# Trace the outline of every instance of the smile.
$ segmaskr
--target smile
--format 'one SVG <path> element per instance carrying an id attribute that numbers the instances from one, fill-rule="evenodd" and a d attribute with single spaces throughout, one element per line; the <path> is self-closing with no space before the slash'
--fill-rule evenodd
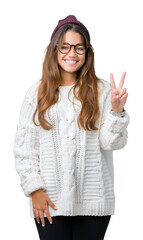
<path id="1" fill-rule="evenodd" d="M 79 61 L 71 60 L 65 59 L 67 60 L 63 60 L 68 64 L 70 65 L 74 65 Z"/>

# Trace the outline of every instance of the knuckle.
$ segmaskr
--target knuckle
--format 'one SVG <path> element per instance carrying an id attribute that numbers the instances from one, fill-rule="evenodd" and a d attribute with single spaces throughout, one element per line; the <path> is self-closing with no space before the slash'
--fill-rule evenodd
<path id="1" fill-rule="evenodd" d="M 43 209 L 44 211 L 48 211 L 48 207 L 46 205 Z"/>
<path id="2" fill-rule="evenodd" d="M 51 217 L 49 213 L 50 212 L 45 212 L 45 213 L 48 219 L 49 218 Z"/>
<path id="3" fill-rule="evenodd" d="M 42 211 L 41 210 L 39 213 L 40 219 L 42 217 L 43 219 L 44 215 Z"/>
<path id="4" fill-rule="evenodd" d="M 38 217 L 39 215 L 37 211 L 34 211 L 33 213 L 35 217 Z"/>
<path id="5" fill-rule="evenodd" d="M 40 216 L 39 215 L 38 213 L 34 213 L 36 214 L 34 215 L 36 218 Z"/>
<path id="6" fill-rule="evenodd" d="M 49 204 L 52 208 L 54 205 L 54 204 L 50 199 Z"/>
<path id="7" fill-rule="evenodd" d="M 47 197 L 47 201 L 50 201 L 50 199 L 47 194 L 46 199 Z"/>
<path id="8" fill-rule="evenodd" d="M 48 205 L 46 202 L 43 206 L 43 209 L 47 209 Z"/>
<path id="9" fill-rule="evenodd" d="M 51 203 L 50 199 L 47 203 L 47 205 L 50 205 L 51 207 Z"/>
<path id="10" fill-rule="evenodd" d="M 51 202 L 51 206 L 54 207 L 55 206 L 53 202 Z"/>

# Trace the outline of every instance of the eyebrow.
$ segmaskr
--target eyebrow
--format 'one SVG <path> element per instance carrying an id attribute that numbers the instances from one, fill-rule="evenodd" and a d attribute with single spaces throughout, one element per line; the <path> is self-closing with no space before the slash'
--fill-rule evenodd
<path id="1" fill-rule="evenodd" d="M 74 44 L 77 45 L 84 45 L 84 43 L 76 43 L 78 44 Z M 65 42 L 62 43 L 64 44 L 68 44 L 72 45 L 72 44 Z"/>

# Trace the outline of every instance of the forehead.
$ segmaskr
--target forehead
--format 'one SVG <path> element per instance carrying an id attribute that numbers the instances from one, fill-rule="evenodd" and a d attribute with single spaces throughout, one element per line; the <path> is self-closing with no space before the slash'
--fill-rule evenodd
<path id="1" fill-rule="evenodd" d="M 73 31 L 71 30 L 68 31 L 64 34 L 63 41 L 64 42 L 72 44 L 76 44 L 75 45 L 79 43 L 84 43 L 84 40 L 81 34 Z"/>

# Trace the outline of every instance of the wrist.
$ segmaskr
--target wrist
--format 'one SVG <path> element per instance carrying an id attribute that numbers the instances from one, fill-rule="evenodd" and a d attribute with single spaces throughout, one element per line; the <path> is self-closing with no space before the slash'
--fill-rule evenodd
<path id="1" fill-rule="evenodd" d="M 118 110 L 118 113 L 116 109 L 116 111 L 112 109 L 111 108 L 110 112 L 113 116 L 118 117 L 124 117 L 126 114 L 126 112 L 124 108 L 123 111 L 119 112 Z"/>
<path id="2" fill-rule="evenodd" d="M 39 192 L 43 192 L 43 190 L 42 189 L 38 189 L 34 191 L 31 193 L 31 196 L 34 195 L 34 194 Z"/>
<path id="3" fill-rule="evenodd" d="M 119 113 L 126 111 L 125 110 L 124 108 L 120 109 L 116 109 L 112 108 L 111 111 Z"/>

